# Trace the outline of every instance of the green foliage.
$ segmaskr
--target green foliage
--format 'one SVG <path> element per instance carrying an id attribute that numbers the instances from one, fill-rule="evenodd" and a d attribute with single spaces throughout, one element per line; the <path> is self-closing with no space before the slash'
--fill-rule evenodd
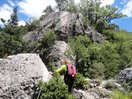
<path id="1" fill-rule="evenodd" d="M 83 75 L 79 73 L 77 73 L 75 80 L 75 85 L 74 85 L 76 89 L 87 89 L 88 85 L 88 80 L 87 82 L 84 76 L 83 78 Z"/>
<path id="2" fill-rule="evenodd" d="M 109 30 L 108 31 L 104 31 L 104 33 L 107 37 L 108 40 L 114 43 L 115 43 L 115 48 L 117 49 L 115 49 L 120 56 L 121 62 L 120 69 L 124 69 L 124 68 L 132 66 L 132 59 L 131 55 L 132 53 L 131 48 L 132 50 L 132 45 L 131 41 L 132 39 L 132 35 L 131 34 L 124 31 L 118 30 L 120 31 Z"/>
<path id="3" fill-rule="evenodd" d="M 86 66 L 86 61 L 85 60 L 89 57 L 87 53 L 88 51 L 88 49 L 87 48 L 91 41 L 90 40 L 88 36 L 86 35 L 82 36 L 82 35 L 78 36 L 77 36 L 74 38 L 69 39 L 69 41 L 70 47 L 71 47 L 73 52 L 76 57 L 76 63 L 77 69 L 81 74 L 82 72 L 84 76 L 86 72 L 86 70 L 84 70 L 88 68 L 84 66 Z"/>
<path id="4" fill-rule="evenodd" d="M 54 10 L 50 4 L 49 6 L 47 6 L 45 10 L 43 12 L 48 15 L 49 14 L 53 12 L 54 12 Z"/>
<path id="5" fill-rule="evenodd" d="M 18 19 L 17 12 L 17 8 L 16 6 L 13 10 L 13 12 L 10 16 L 10 20 L 9 18 L 7 21 L 2 18 L 0 19 L 1 21 L 4 25 L 5 26 L 11 26 L 9 27 L 15 28 L 18 24 Z"/>
<path id="6" fill-rule="evenodd" d="M 23 42 L 23 47 L 25 47 L 23 50 L 23 52 L 29 53 L 34 52 L 38 52 L 36 51 L 41 44 L 36 41 L 37 42 L 33 41 L 29 41 L 31 42 Z"/>
<path id="7" fill-rule="evenodd" d="M 111 6 L 101 6 L 101 4 L 100 0 L 81 0 L 81 3 L 77 5 L 79 6 L 78 8 L 78 12 L 80 12 L 83 16 L 85 20 L 84 22 L 91 25 L 95 27 L 95 28 L 98 32 L 102 32 L 102 30 L 110 28 L 112 28 L 109 24 L 111 21 L 112 20 L 118 18 L 125 17 L 125 15 L 124 15 L 121 13 L 120 13 L 117 11 L 118 9 Z M 115 27 L 113 28 L 115 29 L 117 28 Z"/>
<path id="8" fill-rule="evenodd" d="M 13 13 L 11 14 L 10 21 L 8 25 L 10 25 L 12 27 L 16 27 L 18 24 L 18 19 L 17 12 L 17 8 L 16 6 L 13 10 Z"/>
<path id="9" fill-rule="evenodd" d="M 64 11 L 67 5 L 68 1 L 69 0 L 55 0 L 57 4 L 57 7 L 59 11 Z"/>
<path id="10" fill-rule="evenodd" d="M 104 42 L 100 44 L 95 42 L 91 42 L 91 41 L 86 35 L 82 36 L 75 36 L 75 37 L 70 39 L 69 42 L 70 45 L 76 57 L 76 64 L 78 72 L 82 74 L 85 76 L 93 79 L 94 78 L 109 78 L 113 77 L 123 69 L 127 67 L 131 67 L 132 65 L 132 55 L 131 57 L 132 51 L 132 45 L 131 41 L 132 39 L 132 35 L 123 31 L 108 30 L 102 33 L 108 37 Z"/>
<path id="11" fill-rule="evenodd" d="M 49 32 L 45 34 L 44 34 L 43 38 L 40 42 L 44 48 L 47 48 L 52 46 L 57 38 L 57 36 L 54 31 L 51 31 Z"/>
<path id="12" fill-rule="evenodd" d="M 64 11 L 75 12 L 76 11 L 76 7 L 74 1 L 75 0 L 55 0 L 57 4 L 56 8 L 60 11 Z"/>
<path id="13" fill-rule="evenodd" d="M 129 35 L 127 32 L 119 30 L 118 31 L 112 30 L 105 30 L 104 32 L 103 30 L 103 34 L 108 38 L 106 39 L 112 42 L 118 42 L 128 40 L 130 40 L 131 35 L 129 38 L 128 34 Z"/>
<path id="14" fill-rule="evenodd" d="M 26 26 L 25 26 L 27 30 L 28 31 L 32 31 L 38 28 L 39 20 L 33 20 L 31 23 L 31 21 L 26 23 Z"/>
<path id="15" fill-rule="evenodd" d="M 9 27 L 5 27 L 4 30 L 3 28 L 0 34 L 0 39 L 1 37 L 0 42 L 0 51 L 1 49 L 0 53 L 0 57 L 3 57 L 6 53 L 7 55 L 16 54 L 22 52 L 23 45 L 22 36 L 24 32 L 24 29 L 21 27 L 17 27 L 13 28 Z"/>
<path id="16" fill-rule="evenodd" d="M 74 38 L 69 39 L 69 43 L 71 46 L 71 47 L 76 55 L 77 53 L 78 55 L 78 57 L 85 57 L 86 52 L 87 53 L 86 49 L 90 43 L 91 42 L 89 37 L 87 35 L 81 36 L 83 35 L 78 35 L 80 36 L 77 36 Z"/>
<path id="17" fill-rule="evenodd" d="M 21 51 L 26 52 L 31 52 L 40 53 L 44 55 L 44 56 L 48 54 L 46 53 L 48 53 L 50 48 L 54 43 L 57 38 L 56 33 L 55 35 L 54 31 L 51 30 L 51 31 L 44 34 L 43 38 L 39 41 L 35 41 L 23 42 L 23 47 L 25 48 Z"/>
<path id="18" fill-rule="evenodd" d="M 129 83 L 123 82 L 122 85 L 126 90 L 126 91 L 131 92 L 132 91 L 132 87 L 131 83 L 127 84 Z"/>
<path id="19" fill-rule="evenodd" d="M 124 93 L 119 91 L 115 91 L 114 91 L 112 96 L 111 94 L 112 99 L 132 99 L 132 92 L 128 92 Z"/>
<path id="20" fill-rule="evenodd" d="M 0 41 L 0 56 L 1 58 L 5 56 L 6 55 L 10 55 L 19 53 L 23 51 L 23 39 L 22 41 L 23 35 L 26 31 L 27 33 L 27 29 L 23 26 L 17 26 L 18 24 L 17 9 L 17 8 L 16 6 L 13 10 L 13 13 L 11 15 L 9 20 L 7 21 L 9 22 L 4 21 L 4 19 L 1 19 L 5 26 L 4 28 L 1 28 L 0 37 L 1 38 Z"/>
<path id="21" fill-rule="evenodd" d="M 93 63 L 93 64 L 89 69 L 89 76 L 92 78 L 97 78 L 101 79 L 104 78 L 105 73 L 104 75 L 105 67 L 103 63 L 95 63 L 97 62 Z"/>
<path id="22" fill-rule="evenodd" d="M 57 76 L 52 78 L 49 82 L 45 82 L 44 84 L 44 82 L 40 82 L 38 85 L 41 91 L 40 97 L 38 98 L 43 99 L 75 99 L 72 95 L 68 93 L 67 87 L 64 83 L 62 79 L 57 75 Z"/>
<path id="23" fill-rule="evenodd" d="M 52 62 L 49 62 L 47 67 L 48 71 L 55 72 L 56 68 Z"/>

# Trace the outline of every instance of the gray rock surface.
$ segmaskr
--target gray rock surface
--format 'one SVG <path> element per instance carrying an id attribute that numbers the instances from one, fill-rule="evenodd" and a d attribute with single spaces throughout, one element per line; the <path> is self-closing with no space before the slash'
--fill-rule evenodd
<path id="1" fill-rule="evenodd" d="M 36 30 L 32 31 L 31 31 L 25 34 L 23 38 L 25 40 L 23 41 L 27 41 L 25 42 L 32 40 L 30 41 L 35 41 L 42 38 L 43 35 L 39 34 L 40 33 Z"/>
<path id="2" fill-rule="evenodd" d="M 72 36 L 77 35 L 86 34 L 90 36 L 92 40 L 98 42 L 102 42 L 104 40 L 104 36 L 103 38 L 102 34 L 98 33 L 97 32 L 92 30 L 93 29 L 89 27 L 91 26 L 86 26 L 89 28 L 85 29 L 84 30 L 84 26 L 82 20 L 82 15 L 80 14 L 71 13 L 66 11 L 62 11 L 58 12 L 54 12 L 48 15 L 47 17 L 40 21 L 39 26 L 39 28 L 37 30 L 26 33 L 24 37 L 22 38 L 26 41 L 28 41 L 32 40 L 30 41 L 38 40 L 42 38 L 44 34 L 48 33 L 49 29 L 53 29 L 57 34 L 58 35 L 58 39 L 62 41 L 67 41 L 68 36 Z"/>
<path id="3" fill-rule="evenodd" d="M 65 11 L 60 11 L 62 12 L 55 12 L 48 15 L 50 16 L 48 16 L 43 20 L 40 22 L 40 26 L 45 28 L 44 29 L 44 30 L 48 28 L 54 28 L 55 31 L 58 31 L 62 33 L 62 35 L 66 35 L 65 36 L 69 35 L 73 35 L 73 32 L 84 34 L 84 32 L 82 23 L 81 18 L 83 17 L 79 14 L 76 14 Z"/>
<path id="4" fill-rule="evenodd" d="M 127 68 L 123 70 L 118 74 L 116 78 L 118 81 L 118 82 L 123 83 L 129 83 L 127 84 L 132 85 L 132 67 L 128 68 Z"/>
<path id="5" fill-rule="evenodd" d="M 77 99 L 111 99 L 109 95 L 112 94 L 113 94 L 113 93 L 112 89 L 107 87 L 107 86 L 111 86 L 110 82 L 111 83 L 112 83 L 113 88 L 115 88 L 121 91 L 124 91 L 124 88 L 119 84 L 115 82 L 117 81 L 113 80 L 104 80 L 106 81 L 94 79 L 87 79 L 89 78 L 85 79 L 88 81 L 88 88 L 84 90 L 78 89 L 80 90 L 74 89 L 73 94 L 76 98 Z"/>
<path id="6" fill-rule="evenodd" d="M 79 90 L 74 90 L 73 95 L 74 95 L 76 99 L 96 99 L 94 96 L 87 91 Z"/>
<path id="7" fill-rule="evenodd" d="M 40 58 L 37 54 L 18 54 L 16 55 L 8 56 L 8 57 L 4 59 L 0 59 L 0 99 L 30 99 L 34 97 L 36 89 L 36 84 L 37 84 L 39 80 L 48 81 L 51 77 L 47 69 Z"/>
<path id="8" fill-rule="evenodd" d="M 83 90 L 79 89 L 79 90 L 74 89 L 73 95 L 74 95 L 76 99 L 108 99 L 110 98 L 106 95 L 108 95 L 108 90 L 101 88 L 99 89 L 94 88 L 87 90 Z"/>
<path id="9" fill-rule="evenodd" d="M 66 58 L 70 59 L 73 64 L 74 64 L 75 60 L 74 62 L 75 58 L 76 57 L 72 56 L 73 55 L 68 53 L 72 53 L 67 43 L 63 41 L 56 41 L 51 50 L 51 54 L 50 52 L 48 59 L 49 57 L 49 60 L 55 63 L 54 65 L 58 67 L 61 66 L 60 61 L 61 59 L 65 59 Z"/>
<path id="10" fill-rule="evenodd" d="M 122 91 L 126 90 L 118 83 L 117 82 L 116 80 L 110 79 L 108 80 L 101 81 L 103 82 L 100 84 L 101 89 L 102 88 L 104 88 L 109 90 L 116 89 Z"/>

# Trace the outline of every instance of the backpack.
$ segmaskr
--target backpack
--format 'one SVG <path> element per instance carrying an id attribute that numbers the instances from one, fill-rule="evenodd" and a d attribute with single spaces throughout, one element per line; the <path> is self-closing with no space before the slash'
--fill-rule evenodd
<path id="1" fill-rule="evenodd" d="M 69 76 L 74 77 L 75 77 L 76 73 L 76 67 L 75 66 L 71 64 L 67 64 L 67 72 Z"/>

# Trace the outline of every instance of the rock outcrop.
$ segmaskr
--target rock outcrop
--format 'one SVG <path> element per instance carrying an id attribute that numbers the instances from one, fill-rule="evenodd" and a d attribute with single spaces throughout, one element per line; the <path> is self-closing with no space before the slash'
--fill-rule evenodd
<path id="1" fill-rule="evenodd" d="M 118 74 L 116 78 L 118 81 L 118 82 L 123 83 L 128 83 L 126 84 L 132 85 L 132 66 L 131 68 L 127 68 L 123 70 Z"/>
<path id="2" fill-rule="evenodd" d="M 73 52 L 71 51 L 70 48 L 66 42 L 62 41 L 55 41 L 55 43 L 52 48 L 51 51 L 51 53 L 49 55 L 48 60 L 51 60 L 49 61 L 56 63 L 54 64 L 56 67 L 61 66 L 60 61 L 61 59 L 65 59 L 66 58 L 70 59 L 73 64 L 74 64 L 75 60 L 75 57 L 71 55 L 73 54 L 69 54 Z"/>
<path id="3" fill-rule="evenodd" d="M 34 97 L 37 90 L 36 89 L 36 84 L 37 84 L 39 80 L 48 81 L 51 77 L 47 69 L 40 58 L 37 54 L 20 54 L 16 55 L 9 56 L 5 59 L 0 59 L 0 99 L 30 99 Z"/>
<path id="4" fill-rule="evenodd" d="M 117 81 L 112 79 L 108 80 L 101 80 L 87 79 L 89 78 L 85 79 L 89 82 L 88 83 L 87 89 L 84 90 L 80 89 L 76 90 L 78 89 L 74 89 L 73 94 L 74 95 L 76 99 L 110 99 L 110 96 L 108 96 L 112 94 L 114 89 L 117 89 L 121 91 L 124 91 L 124 89 L 120 84 L 116 82 Z"/>
<path id="5" fill-rule="evenodd" d="M 86 34 L 90 36 L 92 40 L 97 42 L 101 42 L 105 39 L 104 38 L 101 34 L 97 32 L 92 30 L 93 29 L 89 27 L 91 26 L 86 26 L 89 28 L 85 29 L 82 21 L 82 15 L 80 14 L 71 13 L 66 11 L 61 11 L 59 12 L 54 12 L 48 15 L 47 17 L 40 21 L 39 25 L 39 29 L 38 27 L 37 31 L 32 31 L 28 33 L 23 37 L 25 41 L 30 41 L 30 40 L 32 41 L 41 39 L 45 33 L 48 33 L 49 29 L 52 29 L 58 34 L 59 40 L 63 41 L 67 41 L 68 36 L 72 36 L 77 35 Z"/>
<path id="6" fill-rule="evenodd" d="M 81 90 L 74 90 L 73 95 L 74 95 L 76 99 L 96 99 L 94 96 L 87 91 Z"/>

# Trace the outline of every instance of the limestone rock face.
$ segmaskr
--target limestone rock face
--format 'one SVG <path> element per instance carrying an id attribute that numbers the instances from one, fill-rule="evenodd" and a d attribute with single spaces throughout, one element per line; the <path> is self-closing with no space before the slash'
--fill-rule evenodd
<path id="1" fill-rule="evenodd" d="M 113 89 L 117 89 L 123 92 L 126 90 L 123 88 L 123 86 L 116 82 L 117 81 L 113 79 L 107 80 L 103 80 L 91 79 L 87 78 L 86 81 L 87 79 L 88 83 L 87 89 L 84 90 L 80 89 L 74 89 L 73 91 L 73 95 L 74 95 L 76 99 L 110 99 L 110 96 L 108 95 L 113 94 L 114 90 L 113 92 Z"/>
<path id="2" fill-rule="evenodd" d="M 51 50 L 51 53 L 50 53 L 48 58 L 50 58 L 48 59 L 56 64 L 54 65 L 58 67 L 61 66 L 60 62 L 61 60 L 66 58 L 70 59 L 70 60 L 74 65 L 75 60 L 74 62 L 75 59 L 75 56 L 72 56 L 72 54 L 68 54 L 68 53 L 72 53 L 70 50 L 70 49 L 67 43 L 63 41 L 56 41 Z"/>
<path id="3" fill-rule="evenodd" d="M 58 40 L 65 41 L 67 41 L 68 36 L 80 35 L 85 34 L 89 35 L 93 41 L 100 42 L 102 42 L 105 38 L 102 36 L 103 35 L 97 32 L 92 30 L 93 29 L 89 27 L 91 26 L 86 26 L 89 28 L 85 29 L 84 27 L 82 19 L 82 15 L 78 13 L 79 14 L 72 13 L 65 11 L 61 11 L 59 12 L 55 12 L 51 13 L 48 15 L 43 19 L 39 22 L 39 26 L 36 30 L 26 33 L 23 38 L 26 41 L 31 41 L 40 40 L 44 35 L 49 32 L 51 28 L 53 30 L 57 33 L 58 37 Z"/>
<path id="4" fill-rule="evenodd" d="M 0 59 L 0 98 L 5 99 L 32 99 L 30 98 L 35 97 L 36 88 L 36 84 L 37 84 L 39 80 L 48 81 L 51 77 L 51 76 L 48 71 L 46 67 L 43 63 L 39 56 L 36 54 L 18 54 L 16 55 L 9 56 L 5 59 Z"/>
<path id="5" fill-rule="evenodd" d="M 60 11 L 62 12 L 55 12 L 48 15 L 45 19 L 40 22 L 40 26 L 45 28 L 44 30 L 48 28 L 52 28 L 50 27 L 54 28 L 55 31 L 59 31 L 60 32 L 64 35 L 66 36 L 67 35 L 74 35 L 71 33 L 75 32 L 77 33 L 81 33 L 83 34 L 84 32 L 82 23 L 81 18 L 83 17 L 79 14 L 76 14 L 65 11 Z"/>
<path id="6" fill-rule="evenodd" d="M 116 78 L 118 81 L 118 82 L 123 83 L 124 82 L 130 84 L 128 85 L 132 85 L 132 66 L 131 68 L 127 68 L 123 70 L 118 74 Z"/>
<path id="7" fill-rule="evenodd" d="M 76 99 L 96 99 L 94 96 L 87 91 L 79 90 L 74 90 L 74 93 L 73 93 Z"/>
<path id="8" fill-rule="evenodd" d="M 43 35 L 40 35 L 37 30 L 33 30 L 35 31 L 31 31 L 27 33 L 23 36 L 24 41 L 27 41 L 25 42 L 30 41 L 35 41 L 42 38 Z"/>

